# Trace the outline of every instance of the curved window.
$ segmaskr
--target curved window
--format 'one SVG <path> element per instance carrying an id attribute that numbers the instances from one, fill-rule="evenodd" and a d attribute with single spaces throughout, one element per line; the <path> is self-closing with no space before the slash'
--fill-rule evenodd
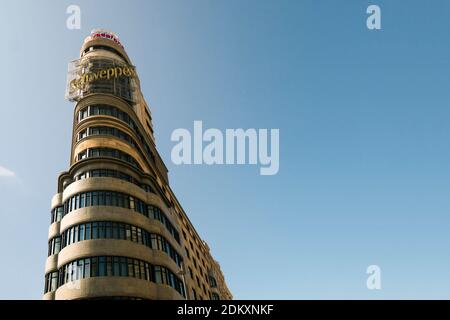
<path id="1" fill-rule="evenodd" d="M 95 169 L 83 172 L 75 176 L 75 181 L 81 180 L 93 177 L 107 177 L 114 178 L 126 181 L 134 184 L 138 186 L 142 189 L 147 192 L 156 193 L 150 185 L 141 183 L 136 179 L 129 175 L 119 171 L 110 169 Z"/>
<path id="2" fill-rule="evenodd" d="M 85 54 L 93 50 L 97 50 L 97 49 L 101 50 L 105 50 L 113 53 L 119 56 L 125 61 L 127 61 L 123 55 L 115 49 L 107 46 L 97 45 L 93 46 L 91 46 L 87 48 L 84 50 L 84 54 Z"/>
<path id="3" fill-rule="evenodd" d="M 127 194 L 113 191 L 93 191 L 89 192 L 79 193 L 67 199 L 64 203 L 64 215 L 65 215 L 74 210 L 85 207 L 96 206 L 108 206 L 119 207 L 129 209 L 144 215 L 145 216 L 152 219 L 159 220 L 174 237 L 177 242 L 180 243 L 180 238 L 178 232 L 160 208 L 147 204 L 143 201 Z"/>
<path id="4" fill-rule="evenodd" d="M 59 253 L 62 247 L 61 246 L 61 236 L 59 236 L 52 238 L 48 243 L 48 256 L 50 256 Z"/>
<path id="5" fill-rule="evenodd" d="M 99 221 L 80 224 L 71 227 L 63 232 L 59 241 L 61 249 L 69 245 L 83 240 L 100 239 L 111 239 L 126 240 L 142 244 L 152 249 L 166 252 L 175 262 L 180 268 L 182 263 L 182 258 L 171 244 L 162 236 L 158 234 L 150 233 L 145 230 L 135 226 L 119 222 Z"/>
<path id="6" fill-rule="evenodd" d="M 102 115 L 111 116 L 120 120 L 128 125 L 135 133 L 143 145 L 145 150 L 152 160 L 154 161 L 154 155 L 150 148 L 147 144 L 144 137 L 140 132 L 138 127 L 134 121 L 128 113 L 124 112 L 118 108 L 108 105 L 92 105 L 84 108 L 79 111 L 78 116 L 78 123 L 82 120 L 88 117 L 93 116 Z"/>
<path id="7" fill-rule="evenodd" d="M 57 222 L 61 220 L 63 216 L 64 210 L 64 206 L 59 206 L 55 208 L 51 211 L 51 223 Z"/>
<path id="8" fill-rule="evenodd" d="M 91 149 L 87 149 L 80 152 L 77 157 L 78 161 L 86 158 L 105 157 L 109 157 L 121 160 L 126 162 L 137 168 L 142 169 L 138 162 L 131 156 L 128 154 L 116 149 L 108 148 L 89 148 Z"/>
<path id="9" fill-rule="evenodd" d="M 94 277 L 131 277 L 166 285 L 172 287 L 184 297 L 185 295 L 183 282 L 170 270 L 165 267 L 151 264 L 145 261 L 132 258 L 117 256 L 97 256 L 95 257 L 81 258 L 68 263 L 60 268 L 58 273 L 58 287 L 73 281 Z"/>
<path id="10" fill-rule="evenodd" d="M 45 280 L 45 285 L 44 294 L 50 292 L 54 291 L 57 289 L 58 285 L 58 271 L 54 271 L 47 274 L 46 273 Z"/>

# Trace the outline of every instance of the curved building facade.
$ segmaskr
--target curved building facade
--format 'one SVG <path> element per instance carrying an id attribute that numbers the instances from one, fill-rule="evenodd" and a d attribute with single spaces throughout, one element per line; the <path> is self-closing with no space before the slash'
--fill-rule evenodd
<path id="1" fill-rule="evenodd" d="M 94 30 L 85 40 L 82 46 L 79 59 L 70 63 L 66 97 L 75 103 L 73 122 L 72 144 L 69 170 L 59 175 L 57 194 L 53 197 L 51 205 L 51 221 L 48 238 L 48 256 L 45 267 L 45 280 L 44 299 L 231 299 L 232 295 L 228 289 L 218 263 L 212 258 L 208 245 L 198 235 L 169 186 L 167 169 L 156 149 L 150 110 L 141 93 L 138 75 L 116 34 L 102 30 Z"/>

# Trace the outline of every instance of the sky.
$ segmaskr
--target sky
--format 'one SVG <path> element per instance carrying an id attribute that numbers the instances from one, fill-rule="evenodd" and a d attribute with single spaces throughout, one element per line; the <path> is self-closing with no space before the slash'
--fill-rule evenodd
<path id="1" fill-rule="evenodd" d="M 259 0 L 125 1 L 50 1 L 3 1 L 0 12 L 1 66 L 0 91 L 0 213 L 2 222 L 0 236 L 0 299 L 42 299 L 51 199 L 56 191 L 58 174 L 68 169 L 74 105 L 64 99 L 67 64 L 78 57 L 83 40 L 93 28 L 102 27 L 118 34 L 140 77 L 142 91 L 152 111 L 157 147 L 168 168 L 171 186 L 184 209 L 220 264 L 235 299 L 450 299 L 450 153 L 449 149 L 450 53 L 450 2 L 443 0 L 390 1 L 376 0 L 333 1 L 329 0 L 270 1 Z M 170 157 L 174 142 L 169 138 L 177 127 L 192 131 L 194 120 L 202 120 L 204 128 L 263 128 L 280 130 L 280 167 L 277 175 L 261 176 L 256 165 L 174 165 Z M 382 30 L 369 30 L 366 26 L 367 8 L 371 3 L 381 7 Z M 81 8 L 81 30 L 66 29 L 67 8 L 72 3 Z M 378 265 L 381 271 L 381 290 L 369 290 L 366 285 L 369 265 Z"/>

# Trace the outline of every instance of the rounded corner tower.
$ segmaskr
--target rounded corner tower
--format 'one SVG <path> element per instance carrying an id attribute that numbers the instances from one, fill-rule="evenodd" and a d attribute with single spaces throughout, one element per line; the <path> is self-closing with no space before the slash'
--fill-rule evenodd
<path id="1" fill-rule="evenodd" d="M 75 102 L 71 153 L 69 170 L 58 176 L 58 189 L 51 202 L 51 223 L 48 236 L 48 256 L 45 266 L 45 286 L 43 300 L 80 299 L 232 299 L 231 294 L 226 285 L 219 265 L 211 256 L 207 245 L 198 235 L 169 186 L 167 169 L 156 149 L 150 110 L 143 97 L 137 72 L 118 37 L 114 33 L 96 28 L 84 41 L 80 51 L 80 59 L 70 62 L 68 72 L 66 98 Z"/>

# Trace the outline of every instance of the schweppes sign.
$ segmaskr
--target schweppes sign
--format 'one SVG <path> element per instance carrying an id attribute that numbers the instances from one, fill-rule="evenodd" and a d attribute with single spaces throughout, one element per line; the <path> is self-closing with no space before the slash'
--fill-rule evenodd
<path id="1" fill-rule="evenodd" d="M 91 93 L 95 93 L 95 84 L 98 83 L 105 87 L 111 89 L 109 93 L 117 95 L 128 100 L 132 100 L 131 93 L 133 91 L 135 84 L 134 80 L 137 76 L 134 66 L 119 64 L 116 61 L 101 59 L 83 61 L 77 60 L 69 64 L 69 70 L 67 80 L 66 98 L 72 101 L 76 101 L 85 95 Z M 124 77 L 131 79 L 125 85 L 121 82 L 115 81 Z M 106 65 L 109 67 L 94 67 L 96 60 L 101 65 Z"/>
<path id="2" fill-rule="evenodd" d="M 109 80 L 124 76 L 125 77 L 135 77 L 136 73 L 134 67 L 124 66 L 120 66 L 118 67 L 113 67 L 97 70 L 94 72 L 89 72 L 82 74 L 79 78 L 74 79 L 70 82 L 70 86 L 74 89 L 84 89 L 87 84 L 103 79 Z"/>

